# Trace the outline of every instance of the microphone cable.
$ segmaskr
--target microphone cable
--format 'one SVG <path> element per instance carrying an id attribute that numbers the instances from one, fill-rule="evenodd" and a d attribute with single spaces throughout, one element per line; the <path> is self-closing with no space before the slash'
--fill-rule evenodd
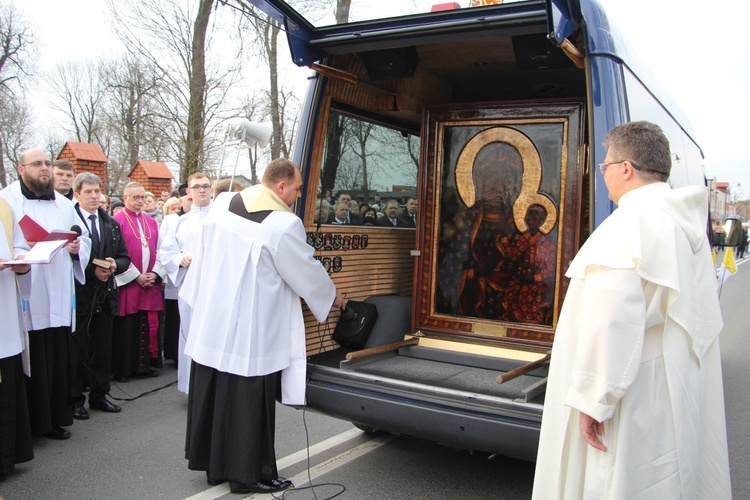
<path id="1" fill-rule="evenodd" d="M 302 409 L 302 419 L 305 432 L 306 442 L 306 461 L 308 481 L 308 486 L 290 488 L 286 490 L 279 496 L 272 494 L 273 498 L 281 500 L 289 500 L 293 493 L 307 490 L 311 491 L 315 500 L 329 500 L 337 497 L 345 492 L 347 488 L 343 484 L 330 482 L 314 484 L 312 479 L 311 472 L 310 442 L 309 431 L 306 419 L 307 407 L 307 390 L 313 371 L 316 369 L 320 355 L 323 354 L 323 343 L 326 337 L 330 338 L 331 334 L 330 322 L 328 319 L 326 322 L 317 326 L 317 335 L 318 349 L 316 354 L 314 354 L 314 361 L 311 367 L 308 367 L 305 383 L 305 404 Z M 330 496 L 319 499 L 315 488 L 330 486 L 339 487 L 341 490 Z M 315 232 L 320 232 L 321 226 L 320 216 Z M 317 249 L 318 256 L 320 256 L 321 249 Z"/>

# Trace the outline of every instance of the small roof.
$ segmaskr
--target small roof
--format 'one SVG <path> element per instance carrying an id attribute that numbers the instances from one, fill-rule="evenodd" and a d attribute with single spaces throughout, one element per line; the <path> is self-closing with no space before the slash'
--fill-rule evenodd
<path id="1" fill-rule="evenodd" d="M 76 159 L 107 163 L 108 159 L 101 148 L 98 144 L 67 141 L 63 148 L 63 150 L 68 147 Z"/>
<path id="2" fill-rule="evenodd" d="M 164 162 L 158 162 L 143 160 L 138 160 L 127 176 L 130 177 L 138 166 L 142 166 L 146 174 L 149 178 L 164 179 L 174 179 L 174 176 L 167 166 Z"/>

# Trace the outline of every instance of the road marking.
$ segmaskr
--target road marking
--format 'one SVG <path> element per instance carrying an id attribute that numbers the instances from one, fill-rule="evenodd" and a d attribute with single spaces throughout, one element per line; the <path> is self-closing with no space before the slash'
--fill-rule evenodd
<path id="1" fill-rule="evenodd" d="M 312 467 L 309 471 L 309 477 L 306 470 L 289 479 L 298 487 L 309 485 L 309 481 L 314 480 L 321 476 L 363 456 L 396 438 L 396 436 L 390 435 L 377 436 L 364 443 L 356 447 L 346 451 L 316 466 Z M 273 494 L 254 494 L 244 498 L 247 500 L 269 500 L 275 498 Z"/>
<path id="2" fill-rule="evenodd" d="M 356 437 L 364 435 L 362 431 L 353 427 L 351 430 L 339 434 L 310 447 L 310 458 L 320 453 Z M 281 470 L 307 459 L 307 450 L 304 449 L 277 460 L 277 468 Z"/>
<path id="3" fill-rule="evenodd" d="M 310 469 L 310 478 L 315 479 L 320 476 L 348 463 L 391 441 L 395 437 L 390 435 L 375 437 L 320 464 Z M 355 428 L 325 440 L 310 447 L 309 456 L 312 457 L 363 434 L 361 430 Z M 186 500 L 213 500 L 229 493 L 229 484 L 225 482 L 185 499 Z M 281 470 L 306 460 L 308 455 L 307 449 L 303 449 L 277 460 L 277 468 Z M 308 484 L 308 472 L 306 470 L 290 479 L 298 486 Z M 256 494 L 244 498 L 261 500 L 274 498 L 272 494 Z"/>

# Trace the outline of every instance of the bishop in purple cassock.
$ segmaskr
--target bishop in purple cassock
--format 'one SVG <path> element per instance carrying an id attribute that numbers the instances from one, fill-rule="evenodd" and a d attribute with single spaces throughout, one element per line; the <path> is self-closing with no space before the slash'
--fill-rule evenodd
<path id="1" fill-rule="evenodd" d="M 157 254 L 158 226 L 156 220 L 141 211 L 145 198 L 145 189 L 140 183 L 132 182 L 125 185 L 123 197 L 126 208 L 112 218 L 120 223 L 124 240 L 131 260 L 131 265 L 129 269 L 116 277 L 120 293 L 118 315 L 123 319 L 116 322 L 113 334 L 113 347 L 112 370 L 116 381 L 125 382 L 134 374 L 153 376 L 159 375 L 152 367 L 152 361 L 156 362 L 160 361 L 158 333 L 159 325 L 158 312 L 164 309 L 164 304 L 161 284 L 166 278 L 166 272 L 159 262 Z"/>

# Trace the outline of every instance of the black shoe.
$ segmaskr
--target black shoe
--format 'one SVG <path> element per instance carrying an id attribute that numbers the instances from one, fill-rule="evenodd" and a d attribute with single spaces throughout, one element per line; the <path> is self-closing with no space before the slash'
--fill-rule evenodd
<path id="1" fill-rule="evenodd" d="M 140 373 L 141 376 L 149 378 L 158 377 L 160 374 L 160 372 L 154 369 L 150 369 L 148 372 Z"/>
<path id="2" fill-rule="evenodd" d="M 73 413 L 73 418 L 79 420 L 84 420 L 89 419 L 89 415 L 83 404 L 77 404 L 74 406 Z"/>
<path id="3" fill-rule="evenodd" d="M 116 375 L 113 380 L 116 382 L 121 383 L 126 383 L 130 381 L 130 377 L 128 376 L 120 375 Z"/>
<path id="4" fill-rule="evenodd" d="M 206 476 L 207 484 L 209 484 L 211 486 L 216 486 L 222 483 L 224 481 L 211 479 L 208 475 L 208 472 L 206 472 Z"/>
<path id="5" fill-rule="evenodd" d="M 71 438 L 71 433 L 67 430 L 59 426 L 55 426 L 54 429 L 46 434 L 45 435 L 47 438 L 57 440 L 65 440 Z"/>
<path id="6" fill-rule="evenodd" d="M 89 401 L 89 408 L 98 410 L 109 413 L 118 413 L 121 411 L 121 407 L 114 404 L 105 398 L 100 401 L 95 402 Z"/>
<path id="7" fill-rule="evenodd" d="M 82 389 L 82 392 L 90 392 L 91 388 L 92 387 L 88 385 L 84 385 Z"/>
<path id="8" fill-rule="evenodd" d="M 293 487 L 292 481 L 285 478 L 280 477 L 270 480 L 262 480 L 261 482 L 267 485 L 284 489 L 291 487 Z"/>
<path id="9" fill-rule="evenodd" d="M 236 494 L 259 493 L 272 493 L 284 490 L 291 486 L 291 482 L 287 483 L 276 480 L 270 480 L 268 481 L 261 481 L 250 484 L 238 483 L 230 481 L 229 484 L 231 493 Z"/>

